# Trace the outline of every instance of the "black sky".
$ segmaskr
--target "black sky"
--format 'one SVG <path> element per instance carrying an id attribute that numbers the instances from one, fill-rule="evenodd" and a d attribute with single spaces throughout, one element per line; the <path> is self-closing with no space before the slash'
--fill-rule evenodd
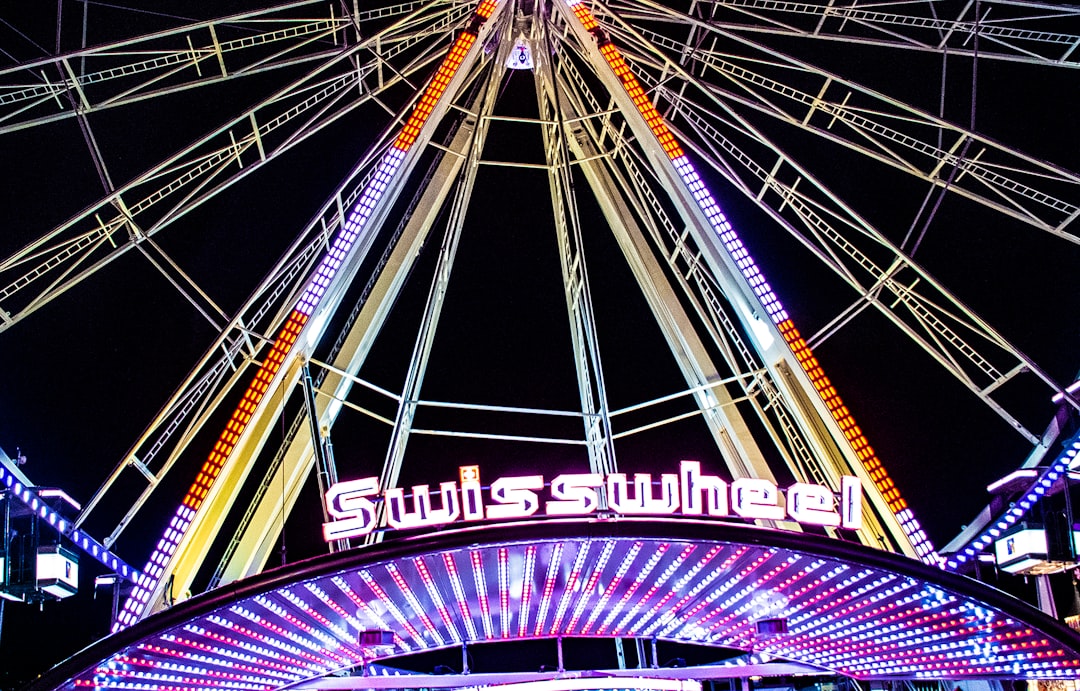
<path id="1" fill-rule="evenodd" d="M 27 474 L 38 484 L 60 486 L 82 502 L 88 500 L 212 339 L 213 331 L 145 259 L 134 251 L 0 336 L 0 448 L 28 455 Z M 572 408 L 577 394 L 568 349 L 569 339 L 543 175 L 484 173 L 475 196 L 428 382 L 424 398 Z M 939 546 L 950 540 L 986 501 L 985 485 L 1021 464 L 1028 444 L 873 312 L 866 312 L 816 353 L 904 494 Z M 948 197 L 915 258 L 1061 383 L 1073 380 L 1080 365 L 1080 247 Z M 340 123 L 159 235 L 160 245 L 228 311 L 234 311 L 377 134 L 372 111 Z M 68 120 L 0 137 L 0 258 L 9 254 L 102 196 L 102 188 L 77 123 Z M 1080 131 L 1074 119 L 1080 100 L 1077 70 L 985 62 L 978 63 L 975 122 L 978 132 L 1071 170 L 1080 170 Z M 89 121 L 114 180 L 123 182 L 250 104 L 277 84 L 274 76 L 196 90 L 90 116 Z M 613 407 L 677 389 L 677 369 L 667 360 L 611 240 L 599 233 L 585 241 Z M 853 296 L 738 194 L 715 183 L 713 190 L 804 335 L 814 334 Z M 896 238 L 904 236 L 925 189 L 846 151 L 836 151 L 791 135 L 804 161 L 859 211 Z M 105 630 L 106 604 L 89 602 L 89 582 L 75 604 L 50 605 L 44 615 L 7 605 L 0 635 L 0 667 L 51 664 Z M 938 108 L 940 59 L 833 44 L 791 44 L 803 56 L 932 112 Z M 415 452 L 427 465 L 443 458 L 447 467 L 430 480 L 453 479 L 455 466 L 474 461 L 568 468 L 585 458 L 578 450 L 503 444 L 480 458 L 462 444 L 418 438 Z M 56 50 L 56 6 L 25 3 L 0 10 L 0 68 Z M 171 14 L 198 19 L 212 8 L 181 2 L 136 3 L 157 15 L 89 3 L 91 45 L 172 25 Z M 689 427 L 673 433 L 644 435 L 619 458 L 629 469 L 715 454 L 699 429 Z M 414 279 L 377 352 L 387 359 L 363 375 L 392 388 L 411 347 L 414 322 L 405 308 L 423 299 L 427 278 Z M 367 422 L 345 416 L 334 432 L 341 466 L 359 468 L 381 462 L 381 452 L 364 447 Z M 945 119 L 967 124 L 971 116 L 972 60 L 954 57 L 949 62 Z M 82 2 L 64 1 L 60 40 L 63 52 L 78 47 Z M 1056 409 L 1038 390 L 1018 402 L 1037 433 Z M 140 515 L 131 543 L 155 539 L 171 502 Z M 509 99 L 526 98 L 532 90 L 520 73 L 506 91 Z M 302 533 L 288 536 L 297 556 L 319 538 Z M 140 567 L 146 552 L 120 542 L 118 553 Z M 185 487 L 203 457 L 176 472 Z M 518 132 L 492 131 L 497 144 L 518 141 Z M 520 200 L 538 192 L 539 210 L 526 210 Z M 233 1 L 219 11 L 260 4 Z M 68 619 L 73 611 L 90 612 L 76 623 Z"/>

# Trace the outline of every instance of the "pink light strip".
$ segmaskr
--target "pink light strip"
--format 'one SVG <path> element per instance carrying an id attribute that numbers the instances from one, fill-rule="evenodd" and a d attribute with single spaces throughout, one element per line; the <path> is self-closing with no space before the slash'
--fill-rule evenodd
<path id="1" fill-rule="evenodd" d="M 609 540 L 605 544 L 600 556 L 591 566 L 591 574 L 582 590 L 570 620 L 564 632 L 565 635 L 572 635 L 582 614 L 591 601 L 592 595 L 595 591 L 596 585 L 614 550 L 616 543 Z M 599 601 L 593 608 L 594 613 L 603 605 Z"/>
<path id="2" fill-rule="evenodd" d="M 419 649 L 426 649 L 428 646 L 419 632 L 408 620 L 394 602 L 366 569 L 359 572 L 362 579 L 365 583 L 387 610 L 410 635 L 413 639 Z"/>
<path id="3" fill-rule="evenodd" d="M 455 643 L 460 643 L 462 639 L 456 625 L 440 595 L 437 586 L 421 556 L 412 561 L 418 572 L 431 600 L 447 628 L 448 632 Z M 460 579 L 456 579 L 460 590 Z M 471 618 L 465 618 L 471 625 Z M 473 637 L 475 639 L 475 630 Z"/>
<path id="4" fill-rule="evenodd" d="M 618 589 L 633 563 L 642 549 L 643 543 L 638 541 L 628 550 L 597 604 L 592 608 L 592 613 L 581 631 L 581 635 L 587 635 L 600 614 L 608 612 L 607 605 L 608 601 Z M 611 611 L 608 616 L 612 618 L 617 615 L 617 611 Z"/>
<path id="5" fill-rule="evenodd" d="M 563 618 L 572 600 L 579 590 L 578 583 L 592 547 L 592 542 L 578 543 L 578 552 L 566 582 L 562 589 L 561 596 L 549 632 L 553 636 L 564 632 L 561 628 Z M 589 593 L 582 591 L 580 597 L 589 598 Z"/>
<path id="6" fill-rule="evenodd" d="M 675 573 L 680 569 L 682 565 L 692 554 L 696 549 L 696 545 L 687 545 L 677 557 L 664 570 L 646 593 L 643 599 L 648 600 L 658 591 L 663 588 Z M 668 589 L 664 596 L 651 607 L 645 614 L 640 617 L 630 629 L 628 633 L 635 636 L 641 635 L 642 626 L 661 610 L 664 606 L 675 594 L 673 590 Z"/>
<path id="7" fill-rule="evenodd" d="M 382 631 L 387 631 L 391 629 L 389 623 L 373 610 L 367 601 L 359 597 L 347 582 L 341 576 L 334 576 L 331 580 L 337 586 L 374 626 L 364 628 L 375 628 Z M 412 646 L 395 632 L 394 637 L 395 645 L 404 652 L 412 652 Z"/>
<path id="8" fill-rule="evenodd" d="M 415 614 L 425 626 L 427 632 L 431 635 L 437 646 L 445 645 L 445 641 L 441 633 L 436 627 L 402 575 L 394 563 L 386 563 L 385 569 L 409 604 Z"/>
<path id="9" fill-rule="evenodd" d="M 449 577 L 451 587 L 457 600 L 468 640 L 477 640 L 477 634 L 464 590 L 462 582 L 454 561 L 454 555 L 448 552 L 443 554 L 443 561 Z M 481 609 L 485 608 L 482 603 Z"/>
<path id="10" fill-rule="evenodd" d="M 501 637 L 506 639 L 509 634 L 509 589 L 508 550 L 502 546 L 497 553 L 497 584 L 499 604 Z M 482 555 L 479 550 L 474 550 L 469 553 L 473 565 L 474 577 L 479 601 L 481 608 L 481 616 L 485 639 L 492 639 L 494 635 Z"/>
<path id="11" fill-rule="evenodd" d="M 548 567 L 543 589 L 541 593 L 538 608 L 537 618 L 533 635 L 539 637 L 542 633 L 543 627 L 555 588 L 561 564 L 561 557 L 564 543 L 560 542 L 554 545 Z"/>
<path id="12" fill-rule="evenodd" d="M 654 551 L 637 575 L 628 591 L 620 601 L 617 610 L 621 611 L 627 602 L 633 597 L 643 584 L 649 582 L 652 572 L 662 560 L 671 546 L 667 543 L 658 544 Z M 645 605 L 656 591 L 656 588 L 652 588 L 641 597 L 619 622 L 615 627 L 612 633 L 619 636 L 624 633 L 627 622 L 636 615 L 639 610 Z M 608 615 L 596 633 L 602 635 L 616 615 L 614 611 Z"/>

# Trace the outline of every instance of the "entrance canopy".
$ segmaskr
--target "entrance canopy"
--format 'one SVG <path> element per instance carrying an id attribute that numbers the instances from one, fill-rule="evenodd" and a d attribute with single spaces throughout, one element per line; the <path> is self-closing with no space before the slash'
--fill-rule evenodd
<path id="1" fill-rule="evenodd" d="M 1080 672 L 1080 636 L 1025 604 L 977 582 L 899 556 L 832 539 L 724 523 L 690 520 L 555 520 L 409 535 L 292 565 L 200 595 L 99 642 L 45 675 L 34 688 L 265 689 L 313 685 L 331 674 L 361 674 L 365 663 L 393 664 L 393 657 L 415 652 L 493 642 L 565 637 L 642 638 L 715 647 L 719 659 L 735 649 L 753 653 L 747 661 L 778 660 L 794 668 L 866 679 L 1075 678 Z M 334 678 L 334 688 L 350 686 L 346 679 Z"/>

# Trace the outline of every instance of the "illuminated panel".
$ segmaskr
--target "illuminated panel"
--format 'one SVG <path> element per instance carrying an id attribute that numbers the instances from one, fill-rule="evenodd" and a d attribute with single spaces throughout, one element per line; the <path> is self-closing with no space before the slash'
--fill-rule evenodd
<path id="1" fill-rule="evenodd" d="M 951 559 L 945 562 L 946 569 L 954 570 L 964 563 L 972 559 L 994 542 L 1006 531 L 1026 516 L 1039 500 L 1050 491 L 1054 484 L 1068 472 L 1080 451 L 1080 432 L 1062 444 L 1064 449 L 1055 460 L 1033 483 L 1023 497 L 1008 508 L 1004 514 L 994 519 L 980 534 Z"/>
<path id="2" fill-rule="evenodd" d="M 432 621 L 398 568 L 394 563 L 389 563 L 385 567 L 399 591 L 405 598 L 414 612 L 423 624 L 435 643 L 440 646 L 445 644 L 443 637 Z"/>
<path id="3" fill-rule="evenodd" d="M 393 601 L 387 595 L 385 591 L 376 579 L 366 570 L 360 572 L 361 577 L 365 583 L 372 591 L 381 603 L 410 635 L 421 650 L 428 647 L 419 632 L 412 625 Z"/>
<path id="4" fill-rule="evenodd" d="M 696 549 L 696 545 L 687 545 L 677 557 L 665 569 L 645 594 L 643 599 L 648 600 L 665 586 L 672 577 L 676 575 L 681 567 Z M 666 588 L 663 595 L 629 630 L 629 635 L 637 636 L 644 624 L 659 612 L 675 594 L 674 589 Z"/>
<path id="5" fill-rule="evenodd" d="M 332 581 L 354 606 L 358 607 L 358 614 L 363 614 L 372 624 L 371 628 L 382 631 L 392 630 L 389 624 L 364 600 L 358 596 L 353 588 L 341 576 L 333 576 Z M 396 647 L 405 652 L 410 652 L 413 648 L 395 632 L 394 637 L 394 643 Z"/>
<path id="6" fill-rule="evenodd" d="M 737 572 L 728 576 L 727 580 L 716 589 L 710 592 L 704 599 L 702 604 L 709 605 L 725 595 L 731 590 L 741 585 L 746 578 L 756 573 L 757 568 L 764 564 L 774 555 L 770 552 L 765 552 L 757 555 L 752 561 Z M 702 626 L 715 616 L 727 611 L 727 600 L 707 613 L 698 620 L 698 626 Z M 715 623 L 705 629 L 705 635 L 712 635 L 721 624 Z"/>
<path id="7" fill-rule="evenodd" d="M 282 653 L 288 653 L 292 658 L 284 657 L 285 660 L 301 658 L 311 665 L 310 669 L 317 673 L 325 673 L 334 668 L 326 663 L 325 656 L 314 654 L 297 646 L 282 641 L 279 637 L 266 634 L 252 629 L 220 616 L 213 615 L 208 617 L 207 621 L 233 634 L 247 638 L 271 647 Z"/>
<path id="8" fill-rule="evenodd" d="M 183 627 L 185 631 L 202 639 L 212 641 L 212 643 L 202 643 L 192 640 L 177 639 L 177 643 L 186 643 L 190 645 L 223 651 L 245 651 L 252 659 L 268 667 L 286 670 L 301 670 L 305 673 L 318 670 L 320 666 L 310 664 L 262 646 L 240 640 L 234 637 L 215 632 L 197 625 L 190 624 Z"/>
<path id="9" fill-rule="evenodd" d="M 274 378 L 291 352 L 299 334 L 316 309 L 399 169 L 407 153 L 413 145 L 477 38 L 476 33 L 461 31 L 425 90 L 395 142 L 383 156 L 336 237 L 309 278 L 304 290 L 267 356 L 234 412 L 166 532 L 153 551 L 143 572 L 113 627 L 114 631 L 127 627 L 143 616 L 153 592 L 157 587 L 180 542 L 243 433 Z M 491 17 L 498 0 L 483 0 L 475 13 L 481 21 Z"/>
<path id="10" fill-rule="evenodd" d="M 580 592 L 580 597 L 587 600 L 590 594 L 580 588 L 579 580 L 584 569 L 592 546 L 591 542 L 579 543 L 578 552 L 566 582 L 562 588 L 561 596 L 549 632 L 554 635 L 562 632 L 561 627 L 563 618 L 574 596 Z"/>
<path id="11" fill-rule="evenodd" d="M 95 669 L 95 675 L 109 674 L 115 668 L 115 664 L 138 664 L 148 667 L 157 667 L 170 669 L 177 664 L 168 660 L 175 659 L 183 661 L 186 667 L 191 668 L 191 661 L 203 665 L 213 665 L 233 673 L 241 673 L 249 683 L 271 683 L 277 687 L 281 681 L 291 682 L 298 678 L 298 673 L 289 673 L 275 669 L 266 669 L 254 666 L 246 661 L 248 656 L 229 655 L 228 657 L 217 657 L 207 653 L 212 647 L 196 648 L 196 652 L 183 646 L 144 644 L 137 645 L 137 651 L 131 655 L 119 655 L 109 662 L 109 666 Z M 205 668 L 207 676 L 213 677 L 222 674 L 221 669 Z M 163 636 L 162 641 L 173 644 L 177 637 L 168 638 Z"/>
<path id="12" fill-rule="evenodd" d="M 294 644 L 301 646 L 309 651 L 317 651 L 321 652 L 339 666 L 345 665 L 350 659 L 336 653 L 328 643 L 326 635 L 318 636 L 318 632 L 309 626 L 292 618 L 296 622 L 285 619 L 290 626 L 286 627 L 269 620 L 253 611 L 241 606 L 230 607 L 230 612 L 277 635 L 280 640 L 286 640 Z M 313 635 L 313 638 L 308 638 L 300 634 L 296 629 Z M 278 608 L 280 612 L 274 612 L 284 619 L 288 615 Z"/>
<path id="13" fill-rule="evenodd" d="M 919 557 L 927 563 L 937 563 L 933 547 L 870 445 L 789 317 L 753 259 L 689 160 L 616 47 L 607 39 L 598 40 L 599 50 L 670 160 L 700 209 L 718 235 L 725 249 L 776 326 L 877 488 Z M 568 6 L 587 31 L 598 29 L 598 24 L 591 12 L 581 0 L 568 0 Z"/>
<path id="14" fill-rule="evenodd" d="M 792 546 L 790 534 L 731 526 L 705 526 L 672 520 L 646 538 L 622 522 L 611 526 L 585 521 L 558 537 L 540 529 L 523 538 L 520 525 L 485 544 L 476 542 L 477 532 L 468 530 L 443 547 L 431 544 L 403 554 L 399 545 L 386 556 L 364 552 L 340 555 L 331 569 L 323 562 L 314 573 L 299 564 L 293 573 L 278 571 L 245 596 L 222 596 L 223 606 L 207 607 L 205 600 L 191 600 L 193 617 L 166 630 L 155 631 L 155 619 L 139 624 L 150 631 L 134 643 L 112 649 L 109 638 L 97 645 L 113 650 L 113 656 L 88 663 L 84 673 L 64 674 L 58 688 L 122 688 L 131 691 L 282 687 L 328 669 L 355 668 L 357 660 L 339 648 L 341 631 L 356 635 L 355 617 L 367 628 L 369 611 L 387 612 L 384 631 L 437 648 L 431 629 L 414 639 L 400 580 L 407 580 L 435 620 L 435 606 L 422 595 L 416 563 L 422 559 L 429 578 L 450 590 L 453 572 L 461 579 L 467 611 L 447 602 L 446 612 L 458 622 L 477 616 L 478 604 L 466 572 L 479 563 L 493 578 L 500 562 L 507 565 L 499 589 L 510 593 L 517 625 L 508 617 L 510 636 L 528 639 L 551 636 L 551 622 L 537 614 L 546 607 L 551 620 L 566 591 L 573 592 L 562 621 L 570 622 L 586 598 L 574 635 L 584 636 L 587 608 L 612 609 L 620 620 L 632 609 L 633 632 L 674 641 L 748 650 L 864 679 L 947 678 L 1074 679 L 1080 671 L 1080 644 L 1068 631 L 1033 610 L 1027 619 L 1017 604 L 985 587 L 896 557 L 814 536 L 799 535 L 798 547 L 770 545 L 771 535 Z M 756 623 L 765 617 L 786 620 L 787 634 L 756 636 Z M 556 573 L 546 605 L 538 593 Z M 407 651 L 371 650 L 371 655 L 384 659 Z M 515 600 L 530 581 L 537 590 L 527 599 Z M 992 607 L 977 596 L 1006 606 L 1014 615 Z M 180 603 L 169 616 L 179 620 L 187 603 Z M 319 616 L 300 609 L 306 597 Z M 717 539 L 700 538 L 705 531 L 722 535 Z M 571 630 L 569 623 L 555 627 L 558 634 Z M 647 592 L 657 581 L 664 582 L 652 596 Z M 458 644 L 444 635 L 443 649 Z M 540 635 L 534 633 L 537 618 L 544 622 Z M 682 529 L 699 538 L 677 537 Z M 494 607 L 494 577 L 488 593 Z M 328 599 L 313 601 L 319 591 Z M 603 551 L 611 551 L 601 567 Z"/>
<path id="15" fill-rule="evenodd" d="M 759 576 L 727 599 L 719 606 L 726 614 L 711 626 L 709 630 L 714 631 L 721 629 L 725 630 L 723 634 L 729 642 L 738 641 L 740 637 L 738 633 L 739 626 L 746 626 L 750 623 L 744 616 L 758 604 L 769 599 L 776 597 L 771 588 L 766 588 L 767 584 L 790 567 L 791 563 L 785 560 L 762 573 L 755 567 L 753 574 Z M 774 555 L 766 554 L 762 556 L 762 564 Z M 769 611 L 761 613 L 762 618 L 768 618 Z M 754 596 L 747 601 L 748 596 Z M 729 628 L 728 623 L 734 623 Z"/>
<path id="16" fill-rule="evenodd" d="M 694 583 L 693 587 L 686 591 L 680 600 L 668 609 L 668 614 L 664 616 L 670 621 L 661 634 L 666 636 L 689 620 L 693 615 L 686 612 L 685 608 L 687 604 L 698 597 L 701 591 L 708 587 L 721 573 L 720 569 L 715 569 L 709 574 L 703 578 L 699 578 L 699 574 L 723 551 L 723 547 L 718 545 L 712 547 L 688 572 L 677 580 L 673 587 L 673 592 L 682 592 L 688 584 Z"/>
<path id="17" fill-rule="evenodd" d="M 59 513 L 39 499 L 39 490 L 35 487 L 24 486 L 17 476 L 0 464 L 0 486 L 6 486 L 10 491 L 9 495 L 21 502 L 43 519 L 54 529 L 71 540 L 77 547 L 106 567 L 126 580 L 135 583 L 140 579 L 141 574 L 106 548 L 99 542 L 81 530 L 76 528 Z"/>
<path id="18" fill-rule="evenodd" d="M 593 609 L 592 613 L 581 631 L 581 635 L 587 635 L 599 616 L 607 611 L 607 604 L 613 594 L 619 590 L 622 582 L 641 550 L 642 542 L 635 542 L 627 552 L 597 604 Z M 618 612 L 610 612 L 608 617 L 613 618 Z"/>
<path id="19" fill-rule="evenodd" d="M 346 627 L 332 620 L 317 610 L 301 596 L 289 589 L 285 589 L 279 592 L 292 606 L 300 610 L 309 618 L 314 620 L 322 627 L 334 635 L 338 639 L 331 644 L 336 646 L 340 640 L 348 640 L 350 636 Z"/>
<path id="20" fill-rule="evenodd" d="M 591 573 L 583 588 L 570 620 L 562 633 L 566 635 L 572 635 L 581 616 L 589 602 L 599 580 L 616 546 L 615 541 L 607 541 L 598 559 L 592 564 Z M 598 602 L 594 607 L 594 612 L 603 607 L 603 602 Z"/>
<path id="21" fill-rule="evenodd" d="M 608 616 L 597 631 L 598 635 L 603 634 L 614 618 L 637 592 L 643 584 L 651 582 L 651 575 L 670 547 L 668 544 L 661 544 L 654 547 L 653 553 L 640 570 L 617 606 Z M 639 610 L 648 602 L 655 590 L 655 589 L 639 599 L 616 626 L 613 633 L 618 634 L 622 633 L 627 622 L 636 615 Z"/>
<path id="22" fill-rule="evenodd" d="M 355 631 L 361 630 L 361 624 L 345 610 L 340 603 L 324 589 L 313 583 L 306 583 L 305 588 L 338 617 L 338 623 L 330 621 L 307 602 L 304 602 L 304 611 L 319 623 L 321 627 L 333 633 L 335 637 L 330 644 L 333 649 L 342 651 L 355 661 L 363 660 L 363 655 L 356 646 Z"/>
<path id="23" fill-rule="evenodd" d="M 729 571 L 732 565 L 743 557 L 748 550 L 747 546 L 739 546 L 717 567 L 687 592 L 680 603 L 685 604 L 700 596 L 715 580 L 721 576 L 731 577 Z M 693 640 L 701 640 L 707 632 L 700 625 L 700 620 L 694 619 L 700 611 L 707 607 L 726 591 L 722 589 L 710 591 L 699 600 L 682 615 L 681 620 L 694 623 L 688 627 L 688 636 Z"/>

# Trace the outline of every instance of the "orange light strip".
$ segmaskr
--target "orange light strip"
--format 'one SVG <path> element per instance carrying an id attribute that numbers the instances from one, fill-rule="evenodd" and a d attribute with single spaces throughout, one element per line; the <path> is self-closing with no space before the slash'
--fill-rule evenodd
<path id="1" fill-rule="evenodd" d="M 893 513 L 898 514 L 908 506 L 871 446 L 809 348 L 790 319 L 777 324 L 780 331 L 802 368 L 806 373 L 858 458 Z"/>
<path id="2" fill-rule="evenodd" d="M 296 340 L 308 317 L 298 310 L 294 310 L 276 339 L 270 352 L 235 410 L 182 504 L 197 511 L 236 444 Z"/>
<path id="3" fill-rule="evenodd" d="M 477 38 L 474 33 L 462 32 L 457 38 L 406 123 L 393 146 L 403 151 L 408 151 L 415 142 L 423 126 L 448 87 L 451 80 Z"/>
<path id="4" fill-rule="evenodd" d="M 661 146 L 670 159 L 674 159 L 684 155 L 682 148 L 677 142 L 659 113 L 619 52 L 612 44 L 608 43 L 599 47 L 600 52 L 621 82 L 624 88 L 658 140 Z M 581 8 L 588 12 L 587 8 L 580 4 L 574 6 L 575 14 L 579 14 L 576 9 Z"/>

